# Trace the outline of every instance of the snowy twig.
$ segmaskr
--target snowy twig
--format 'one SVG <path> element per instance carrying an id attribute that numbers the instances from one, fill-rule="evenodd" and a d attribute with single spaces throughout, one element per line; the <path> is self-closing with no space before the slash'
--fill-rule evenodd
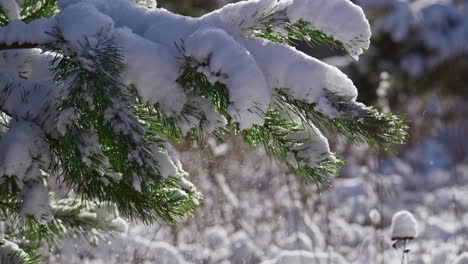
<path id="1" fill-rule="evenodd" d="M 39 44 L 35 43 L 23 43 L 21 44 L 17 43 L 9 44 L 0 43 L 0 50 L 4 50 L 19 49 L 29 49 L 36 48 L 40 45 Z"/>

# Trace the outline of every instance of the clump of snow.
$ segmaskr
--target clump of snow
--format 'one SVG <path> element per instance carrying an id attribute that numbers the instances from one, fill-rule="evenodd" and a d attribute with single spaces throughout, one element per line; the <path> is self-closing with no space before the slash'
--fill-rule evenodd
<path id="1" fill-rule="evenodd" d="M 103 14 L 96 9 L 94 5 L 84 2 L 79 2 L 64 9 L 58 17 L 59 27 L 64 38 L 69 42 L 71 46 L 78 50 L 85 45 L 85 37 L 93 48 L 97 43 L 97 39 L 100 35 L 104 35 L 112 30 L 113 26 L 113 21 L 110 17 Z"/>
<path id="2" fill-rule="evenodd" d="M 302 130 L 299 131 L 287 136 L 287 139 L 295 142 L 299 142 L 304 141 L 304 143 L 298 143 L 290 149 L 301 159 L 299 164 L 291 164 L 294 166 L 308 166 L 312 168 L 316 166 L 320 162 L 327 159 L 334 159 L 330 152 L 328 141 L 318 129 L 312 124 L 309 126 L 301 126 Z M 291 162 L 295 162 L 293 159 Z"/>
<path id="3" fill-rule="evenodd" d="M 137 35 L 127 28 L 120 28 L 116 30 L 117 42 L 125 51 L 124 56 L 124 61 L 126 65 L 124 80 L 126 85 L 134 85 L 143 103 L 151 105 L 158 104 L 166 114 L 179 113 L 187 99 L 183 90 L 176 81 L 180 73 L 178 67 L 176 58 L 169 51 L 166 47 Z"/>
<path id="4" fill-rule="evenodd" d="M 40 169 L 47 169 L 51 161 L 49 146 L 45 140 L 45 136 L 41 128 L 31 122 L 23 121 L 16 122 L 12 121 L 10 124 L 10 128 L 6 134 L 1 138 L 0 147 L 0 182 L 2 182 L 2 176 L 14 176 L 19 189 L 23 187 L 24 183 L 34 180 L 38 180 L 41 175 Z"/>
<path id="5" fill-rule="evenodd" d="M 33 216 L 39 223 L 44 223 L 53 219 L 53 214 L 52 216 L 49 200 L 49 194 L 46 186 L 40 181 L 32 183 L 32 186 L 28 186 L 23 189 L 23 203 L 21 211 L 21 215 L 26 215 Z"/>
<path id="6" fill-rule="evenodd" d="M 378 225 L 381 221 L 381 216 L 380 212 L 376 209 L 372 209 L 369 213 L 369 217 L 371 222 L 373 223 L 371 224 Z"/>
<path id="7" fill-rule="evenodd" d="M 74 108 L 70 108 L 63 110 L 60 114 L 57 121 L 57 128 L 58 132 L 62 135 L 65 135 L 67 131 L 67 126 L 74 123 L 78 118 L 78 117 Z"/>
<path id="8" fill-rule="evenodd" d="M 417 221 L 411 213 L 407 211 L 399 211 L 393 216 L 391 229 L 392 231 L 391 236 L 393 240 L 404 239 L 412 239 L 416 238 L 418 234 L 417 227 Z"/>
<path id="9" fill-rule="evenodd" d="M 122 218 L 118 217 L 110 221 L 110 227 L 117 232 L 122 233 L 126 233 L 128 229 L 128 223 Z"/>
<path id="10" fill-rule="evenodd" d="M 17 1 L 13 0 L 1 0 L 0 2 L 0 6 L 2 10 L 6 13 L 7 17 L 11 20 L 16 20 L 20 18 L 20 9 L 18 5 Z"/>
<path id="11" fill-rule="evenodd" d="M 2 261 L 2 263 L 6 263 L 7 260 L 11 260 L 13 254 L 17 254 L 19 251 L 20 250 L 17 244 L 10 241 L 4 240 L 0 240 L 0 261 Z"/>
<path id="12" fill-rule="evenodd" d="M 334 0 L 317 0 L 313 1 L 303 0 L 293 0 L 291 5 L 287 9 L 287 13 L 292 23 L 302 20 L 311 24 L 311 27 L 326 33 L 325 34 L 330 35 L 337 40 L 342 42 L 347 50 L 356 60 L 360 54 L 369 47 L 371 34 L 369 22 L 367 20 L 362 9 L 350 1 Z"/>
<path id="13" fill-rule="evenodd" d="M 136 0 L 136 3 L 140 6 L 141 6 L 145 7 L 149 9 L 156 8 L 157 6 L 157 1 L 155 0 Z"/>
<path id="14" fill-rule="evenodd" d="M 157 148 L 153 145 L 153 155 L 158 162 L 158 170 L 159 172 L 162 177 L 175 176 L 179 173 L 178 169 L 169 155 L 167 151 L 168 150 Z"/>
<path id="15" fill-rule="evenodd" d="M 51 104 L 56 98 L 57 91 L 55 86 L 52 86 L 49 81 L 32 82 L 24 79 L 10 72 L 0 72 L 0 93 L 2 93 L 3 102 L 2 103 L 2 110 L 18 120 L 34 120 L 34 124 L 39 124 L 45 133 L 50 134 L 55 128 L 55 124 L 54 120 L 56 115 L 54 105 Z"/>
<path id="16" fill-rule="evenodd" d="M 284 44 L 274 43 L 264 40 L 252 38 L 245 40 L 245 45 L 255 59 L 257 64 L 265 75 L 269 87 L 286 88 L 289 94 L 297 99 L 303 100 L 312 103 L 317 103 L 323 94 L 323 89 L 327 89 L 339 95 L 354 98 L 357 96 L 357 89 L 349 78 L 343 73 L 335 67 L 328 65 L 297 50 Z M 325 114 L 334 115 L 334 112 L 325 111 Z"/>
<path id="17" fill-rule="evenodd" d="M 41 18 L 33 21 L 27 24 L 19 20 L 13 20 L 5 27 L 0 28 L 0 38 L 1 42 L 10 45 L 16 43 L 20 44 L 29 43 L 45 44 L 53 41 L 53 38 L 45 33 L 49 29 L 56 24 L 53 19 L 45 19 Z"/>
<path id="18" fill-rule="evenodd" d="M 223 30 L 214 28 L 210 28 L 200 30 L 195 32 L 184 42 L 186 46 L 185 55 L 190 57 L 194 57 L 199 64 L 208 63 L 209 71 L 212 75 L 218 75 L 223 77 L 215 80 L 225 84 L 229 90 L 229 97 L 232 103 L 228 109 L 230 115 L 236 118 L 240 125 L 241 129 L 249 128 L 254 124 L 263 124 L 263 113 L 266 112 L 270 103 L 271 92 L 264 78 L 264 76 L 250 53 Z M 207 75 L 209 80 L 213 76 Z"/>

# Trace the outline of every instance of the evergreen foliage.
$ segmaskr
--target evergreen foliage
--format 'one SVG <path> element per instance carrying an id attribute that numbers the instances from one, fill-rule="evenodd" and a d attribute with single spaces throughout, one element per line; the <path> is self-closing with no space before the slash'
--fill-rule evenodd
<path id="1" fill-rule="evenodd" d="M 407 136 L 405 117 L 391 114 L 383 114 L 372 108 L 356 102 L 354 98 L 324 88 L 321 96 L 327 105 L 336 110 L 332 116 L 316 103 L 298 97 L 287 87 L 276 87 L 272 92 L 273 99 L 265 112 L 258 103 L 250 112 L 262 116 L 264 122 L 241 128 L 242 117 L 236 116 L 230 107 L 234 104 L 230 88 L 223 80 L 233 77 L 225 72 L 215 72 L 216 81 L 199 69 L 210 65 L 210 59 L 202 61 L 187 53 L 184 40 L 173 45 L 180 55 L 177 59 L 180 70 L 177 80 L 187 99 L 179 113 L 167 112 L 160 103 L 148 103 L 137 86 L 125 82 L 126 69 L 125 50 L 114 36 L 102 28 L 97 38 L 90 39 L 85 35 L 77 44 L 70 41 L 59 26 L 54 26 L 47 32 L 49 39 L 48 43 L 30 44 L 51 58 L 49 68 L 50 78 L 47 83 L 30 80 L 27 72 L 0 72 L 0 133 L 2 137 L 0 155 L 0 262 L 5 263 L 35 263 L 41 259 L 35 253 L 43 244 L 58 248 L 61 239 L 65 237 L 94 240 L 105 235 L 125 231 L 125 225 L 120 217 L 149 223 L 160 221 L 172 224 L 190 215 L 202 200 L 202 196 L 187 179 L 169 143 L 195 142 L 204 147 L 208 133 L 221 140 L 228 133 L 239 135 L 252 150 L 263 148 L 270 159 L 283 164 L 305 183 L 312 183 L 320 187 L 330 187 L 330 177 L 337 175 L 342 161 L 328 149 L 328 143 L 321 133 L 338 134 L 353 143 L 367 143 L 372 149 L 390 151 L 390 145 L 403 144 Z M 245 38 L 256 37 L 290 46 L 296 41 L 305 41 L 310 45 L 326 44 L 331 47 L 344 49 L 354 56 L 353 41 L 359 42 L 359 38 L 348 43 L 337 40 L 302 20 L 292 23 L 287 17 L 286 8 L 270 12 L 258 11 L 253 25 L 243 21 L 239 25 Z M 56 0 L 19 1 L 21 20 L 26 23 L 60 14 Z M 29 153 L 31 159 L 23 175 L 11 174 L 12 151 L 19 149 Z M 12 19 L 5 10 L 0 9 L 0 26 L 7 28 Z M 11 50 L 26 47 L 19 43 L 0 43 L 5 55 Z M 14 145 L 16 137 L 24 137 L 24 148 Z M 42 97 L 47 98 L 39 109 L 33 108 Z"/>

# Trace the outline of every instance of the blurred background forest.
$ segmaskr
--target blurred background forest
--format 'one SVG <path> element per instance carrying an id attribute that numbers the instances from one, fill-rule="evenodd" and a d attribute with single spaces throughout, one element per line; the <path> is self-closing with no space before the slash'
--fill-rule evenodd
<path id="1" fill-rule="evenodd" d="M 411 136 L 407 144 L 397 148 L 394 155 L 373 152 L 365 147 L 351 146 L 338 138 L 331 141 L 332 150 L 342 153 L 346 163 L 339 178 L 334 179 L 334 190 L 320 192 L 315 186 L 305 186 L 284 168 L 271 163 L 264 154 L 251 151 L 236 137 L 226 138 L 223 144 L 208 137 L 206 150 L 183 143 L 178 149 L 184 168 L 191 174 L 191 180 L 205 196 L 204 202 L 192 218 L 175 227 L 164 225 L 146 226 L 136 223 L 130 225 L 128 234 L 108 241 L 94 241 L 93 246 L 85 242 L 81 245 L 66 244 L 56 255 L 49 256 L 50 263 L 241 263 L 401 263 L 400 253 L 392 248 L 390 229 L 392 215 L 402 209 L 413 213 L 418 221 L 419 235 L 410 245 L 409 263 L 465 263 L 459 256 L 468 251 L 468 109 L 466 102 L 468 89 L 468 0 L 355 0 L 362 7 L 371 23 L 373 35 L 370 49 L 356 61 L 340 52 L 324 46 L 310 48 L 297 43 L 297 48 L 340 68 L 350 77 L 359 89 L 359 101 L 375 106 L 384 112 L 406 113 L 409 123 Z M 227 0 L 169 0 L 157 2 L 159 6 L 185 15 L 198 16 L 227 4 Z"/>

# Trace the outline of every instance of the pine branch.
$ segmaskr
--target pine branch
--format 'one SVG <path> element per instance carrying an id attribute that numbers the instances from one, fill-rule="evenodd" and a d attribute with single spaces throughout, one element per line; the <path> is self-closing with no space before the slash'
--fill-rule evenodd
<path id="1" fill-rule="evenodd" d="M 288 95 L 286 90 L 279 89 L 277 97 L 281 107 L 286 108 L 300 116 L 304 121 L 311 122 L 318 126 L 322 131 L 334 136 L 336 132 L 350 142 L 356 144 L 366 143 L 373 151 L 383 150 L 392 153 L 393 151 L 389 146 L 404 144 L 409 135 L 406 131 L 408 128 L 405 116 L 399 116 L 391 113 L 387 114 L 380 113 L 371 107 L 367 107 L 351 98 L 340 96 L 330 91 L 325 90 L 327 99 L 334 108 L 339 112 L 340 116 L 336 118 L 331 118 L 318 111 L 315 104 L 295 99 Z"/>
<path id="2" fill-rule="evenodd" d="M 212 106 L 218 112 L 225 116 L 228 121 L 228 126 L 233 128 L 235 134 L 241 134 L 244 140 L 251 149 L 258 150 L 262 146 L 269 157 L 279 163 L 283 163 L 300 179 L 306 183 L 329 186 L 329 177 L 338 175 L 337 168 L 343 163 L 334 157 L 332 153 L 324 153 L 323 160 L 313 166 L 306 165 L 307 161 L 296 154 L 299 151 L 293 150 L 293 146 L 307 142 L 309 138 L 305 138 L 301 141 L 290 140 L 288 137 L 297 132 L 305 131 L 297 123 L 285 120 L 281 116 L 278 111 L 271 109 L 265 114 L 265 124 L 261 126 L 256 125 L 252 128 L 241 131 L 237 128 L 237 123 L 229 123 L 233 120 L 227 111 L 228 106 L 230 103 L 227 86 L 219 82 L 213 84 L 209 82 L 204 74 L 197 71 L 198 67 L 207 65 L 201 64 L 190 57 L 184 57 L 185 63 L 184 69 L 178 81 L 185 90 L 187 95 L 192 95 L 201 96 L 210 100 Z M 229 133 L 227 129 L 222 132 Z M 178 47 L 183 51 L 183 46 Z"/>
<path id="3" fill-rule="evenodd" d="M 267 23 L 264 28 L 255 30 L 253 35 L 260 38 L 266 39 L 273 42 L 282 43 L 292 46 L 297 45 L 299 41 L 306 43 L 309 47 L 313 48 L 319 45 L 323 44 L 333 49 L 346 50 L 342 42 L 336 40 L 322 32 L 321 31 L 310 28 L 309 24 L 301 20 L 293 24 L 286 22 L 281 26 L 287 34 L 284 33 L 277 30 L 273 24 Z"/>
<path id="4" fill-rule="evenodd" d="M 297 139 L 292 139 L 294 134 L 306 130 L 299 124 L 282 118 L 280 112 L 271 108 L 265 117 L 265 123 L 262 127 L 255 124 L 253 128 L 244 130 L 240 132 L 244 140 L 251 149 L 257 150 L 262 146 L 265 150 L 266 154 L 277 162 L 285 164 L 291 172 L 293 172 L 303 183 L 313 183 L 319 187 L 324 186 L 327 188 L 331 186 L 329 177 L 334 177 L 338 175 L 338 167 L 344 163 L 341 160 L 335 157 L 333 153 L 323 153 L 323 159 L 312 166 L 308 164 L 308 160 L 299 155 L 299 151 L 296 147 L 309 141 L 309 137 Z"/>
<path id="5" fill-rule="evenodd" d="M 212 107 L 218 112 L 229 120 L 231 119 L 227 111 L 228 106 L 231 102 L 229 100 L 229 93 L 227 87 L 223 84 L 219 82 L 212 84 L 208 81 L 207 77 L 202 73 L 196 70 L 200 67 L 206 66 L 204 63 L 200 64 L 192 57 L 184 56 L 184 65 L 183 72 L 177 81 L 184 89 L 187 95 L 195 95 L 210 99 Z M 178 48 L 183 52 L 183 44 Z"/>
<path id="6" fill-rule="evenodd" d="M 156 151 L 163 151 L 163 141 L 157 133 L 150 133 L 138 118 L 139 103 L 136 99 L 121 82 L 124 65 L 121 51 L 117 46 L 112 37 L 100 40 L 94 47 L 85 40 L 82 47 L 87 53 L 76 57 L 79 52 L 70 55 L 62 54 L 53 65 L 53 79 L 59 83 L 68 82 L 67 94 L 57 108 L 61 111 L 73 111 L 75 118 L 66 124 L 59 138 L 59 146 L 55 147 L 54 155 L 59 162 L 56 167 L 61 168 L 62 182 L 68 187 L 74 190 L 86 200 L 96 200 L 114 203 L 123 216 L 133 219 L 141 218 L 145 223 L 160 220 L 174 223 L 177 215 L 190 215 L 199 196 L 194 193 L 183 199 L 172 200 L 152 192 L 156 190 L 163 192 L 169 182 L 160 175 L 158 161 L 155 157 Z M 50 33 L 58 42 L 48 46 L 51 52 L 61 53 L 61 49 L 55 47 L 69 44 L 62 38 L 60 30 L 56 28 Z M 135 189 L 132 184 L 136 176 L 142 181 L 141 191 Z"/>
<path id="7" fill-rule="evenodd" d="M 8 25 L 9 21 L 10 22 L 9 18 L 5 15 L 2 9 L 0 7 L 0 27 L 4 27 L 4 26 Z"/>
<path id="8" fill-rule="evenodd" d="M 23 2 L 23 6 L 20 12 L 23 22 L 28 23 L 34 20 L 44 17 L 48 18 L 58 13 L 60 9 L 58 8 L 56 4 L 58 0 L 26 0 Z"/>
<path id="9" fill-rule="evenodd" d="M 0 240 L 0 263 L 17 264 L 31 264 L 38 263 L 42 260 L 37 256 L 31 256 L 29 255 L 16 244 L 10 241 L 6 240 Z"/>

